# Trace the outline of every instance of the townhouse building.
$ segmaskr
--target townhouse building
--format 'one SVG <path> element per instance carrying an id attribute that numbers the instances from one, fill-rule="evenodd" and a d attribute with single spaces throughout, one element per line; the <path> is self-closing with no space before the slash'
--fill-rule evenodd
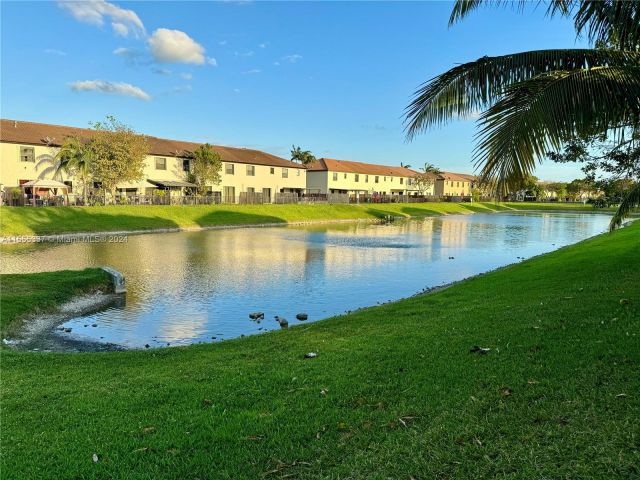
<path id="1" fill-rule="evenodd" d="M 30 181 L 41 179 L 53 179 L 56 172 L 56 162 L 55 157 L 66 137 L 75 136 L 81 139 L 88 139 L 92 133 L 91 129 L 3 119 L 0 122 L 0 189 L 7 192 Z M 222 157 L 221 182 L 217 185 L 209 185 L 210 194 L 221 195 L 223 201 L 231 203 L 236 202 L 244 195 L 261 194 L 265 202 L 273 201 L 277 193 L 300 195 L 306 190 L 306 168 L 301 165 L 259 150 L 213 145 L 213 149 Z M 192 152 L 199 147 L 198 143 L 145 136 L 149 149 L 145 162 L 143 177 L 138 181 L 118 185 L 118 192 L 122 195 L 147 195 L 160 190 L 176 195 L 182 195 L 185 189 L 193 186 L 188 180 Z M 57 180 L 64 182 L 72 193 L 80 194 L 83 189 L 78 180 L 62 172 L 55 176 Z M 95 179 L 94 188 L 99 187 L 99 179 Z"/>
<path id="2" fill-rule="evenodd" d="M 408 168 L 395 166 L 390 166 L 343 160 L 321 158 L 307 166 L 307 189 L 308 193 L 330 194 L 334 193 L 354 195 L 360 194 L 373 195 L 415 195 L 419 193 L 413 178 L 418 173 Z M 423 194 L 430 195 L 434 192 L 426 192 Z"/>

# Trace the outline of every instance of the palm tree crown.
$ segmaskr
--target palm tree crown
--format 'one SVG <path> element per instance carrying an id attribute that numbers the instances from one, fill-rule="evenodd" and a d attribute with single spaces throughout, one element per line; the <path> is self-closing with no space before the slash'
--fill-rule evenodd
<path id="1" fill-rule="evenodd" d="M 291 153 L 291 160 L 300 163 L 304 165 L 308 165 L 316 160 L 315 156 L 309 151 L 304 151 L 298 146 L 292 146 Z"/>

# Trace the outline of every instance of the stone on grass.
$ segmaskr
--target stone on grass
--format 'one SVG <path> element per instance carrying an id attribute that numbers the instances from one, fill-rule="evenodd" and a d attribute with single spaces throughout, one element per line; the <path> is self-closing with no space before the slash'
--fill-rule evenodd
<path id="1" fill-rule="evenodd" d="M 307 320 L 308 319 L 308 315 L 305 313 L 298 313 L 296 316 L 297 319 L 301 321 Z"/>

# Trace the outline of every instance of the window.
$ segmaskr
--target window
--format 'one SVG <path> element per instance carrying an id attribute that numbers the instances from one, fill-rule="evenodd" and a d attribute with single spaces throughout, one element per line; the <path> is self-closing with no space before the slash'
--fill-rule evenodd
<path id="1" fill-rule="evenodd" d="M 247 165 L 246 168 L 246 175 L 249 176 L 255 176 L 255 166 L 253 165 Z"/>
<path id="2" fill-rule="evenodd" d="M 404 180 L 403 177 L 400 177 L 400 184 L 402 185 Z"/>
<path id="3" fill-rule="evenodd" d="M 288 169 L 286 168 L 282 168 L 282 178 L 288 178 Z"/>
<path id="4" fill-rule="evenodd" d="M 23 162 L 35 162 L 35 151 L 34 147 L 20 147 L 20 160 Z"/>
<path id="5" fill-rule="evenodd" d="M 255 188 L 253 187 L 247 187 L 247 193 L 251 193 L 251 194 L 255 193 Z"/>
<path id="6" fill-rule="evenodd" d="M 225 174 L 230 175 L 234 175 L 234 164 L 230 163 L 226 163 L 225 166 Z"/>
<path id="7" fill-rule="evenodd" d="M 183 171 L 188 172 L 190 171 L 190 160 L 188 159 L 183 159 Z"/>
<path id="8" fill-rule="evenodd" d="M 235 187 L 231 186 L 224 186 L 223 189 L 223 202 L 228 203 L 235 203 Z"/>
<path id="9" fill-rule="evenodd" d="M 385 177 L 387 176 L 383 177 L 383 181 L 386 182 L 387 181 L 387 177 Z"/>
<path id="10" fill-rule="evenodd" d="M 166 170 L 166 158 L 164 157 L 155 157 L 155 169 L 158 170 Z"/>
<path id="11" fill-rule="evenodd" d="M 338 179 L 338 174 L 339 173 L 335 172 L 333 174 L 333 181 L 337 181 Z"/>
<path id="12" fill-rule="evenodd" d="M 367 175 L 365 175 L 365 183 L 368 183 L 369 179 L 369 176 Z"/>
<path id="13" fill-rule="evenodd" d="M 347 175 L 348 174 L 344 173 L 344 177 L 342 178 L 347 179 Z"/>
<path id="14" fill-rule="evenodd" d="M 379 183 L 379 176 L 375 176 L 375 183 Z"/>
<path id="15" fill-rule="evenodd" d="M 270 174 L 273 174 L 271 175 L 275 174 L 275 169 L 276 168 L 272 167 L 270 169 Z"/>
<path id="16" fill-rule="evenodd" d="M 459 187 L 460 186 L 460 182 L 456 182 L 456 187 Z"/>
<path id="17" fill-rule="evenodd" d="M 355 174 L 355 182 L 359 182 L 359 174 Z"/>

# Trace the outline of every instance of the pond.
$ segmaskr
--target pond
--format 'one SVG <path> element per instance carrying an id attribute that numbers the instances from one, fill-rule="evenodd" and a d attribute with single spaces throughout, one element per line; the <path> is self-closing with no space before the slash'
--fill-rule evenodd
<path id="1" fill-rule="evenodd" d="M 401 221 L 388 224 L 355 223 L 291 227 L 252 228 L 128 236 L 126 243 L 95 243 L 35 244 L 27 247 L 3 246 L 0 251 L 3 273 L 33 272 L 109 265 L 125 274 L 128 289 L 125 300 L 91 315 L 67 320 L 64 325 L 73 329 L 71 335 L 82 340 L 104 342 L 136 348 L 218 341 L 280 328 L 273 316 L 286 317 L 290 326 L 300 324 L 295 315 L 304 311 L 311 322 L 359 308 L 409 296 L 425 289 L 458 280 L 568 245 L 606 231 L 610 216 L 597 214 L 541 213 L 498 213 L 449 216 Z M 263 322 L 250 321 L 249 312 L 265 312 Z"/>

